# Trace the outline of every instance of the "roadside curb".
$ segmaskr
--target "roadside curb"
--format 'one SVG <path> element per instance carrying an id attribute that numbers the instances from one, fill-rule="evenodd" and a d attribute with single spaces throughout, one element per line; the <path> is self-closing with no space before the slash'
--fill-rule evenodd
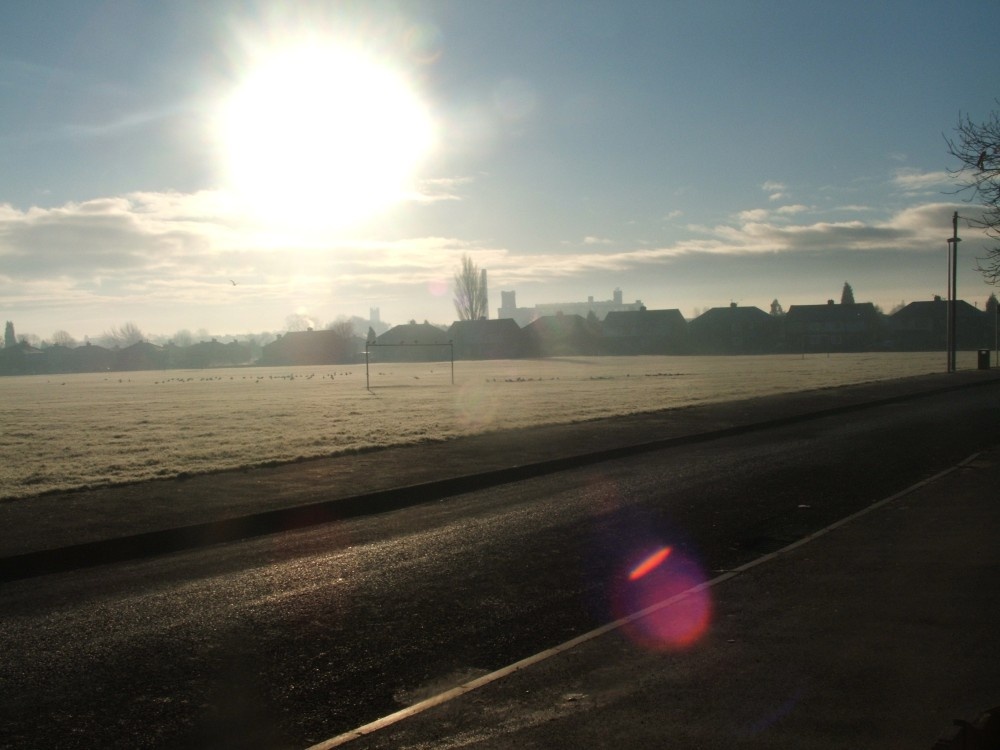
<path id="1" fill-rule="evenodd" d="M 150 557 L 305 528 L 335 521 L 388 512 L 465 493 L 678 446 L 695 444 L 903 402 L 1000 382 L 995 377 L 848 403 L 755 421 L 729 427 L 675 436 L 427 482 L 167 529 L 143 532 L 55 548 L 22 553 L 0 558 L 0 582 L 9 582 L 49 574 Z"/>

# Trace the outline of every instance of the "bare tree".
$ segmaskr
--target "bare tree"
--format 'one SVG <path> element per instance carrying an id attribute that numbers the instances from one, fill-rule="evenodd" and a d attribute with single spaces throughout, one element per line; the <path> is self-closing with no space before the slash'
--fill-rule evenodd
<path id="1" fill-rule="evenodd" d="M 146 337 L 134 322 L 126 322 L 124 325 L 112 328 L 103 334 L 102 339 L 110 345 L 123 348 L 129 346 L 145 341 Z"/>
<path id="2" fill-rule="evenodd" d="M 988 237 L 994 240 L 1000 240 L 1000 114 L 994 110 L 984 122 L 976 123 L 967 115 L 960 115 L 954 138 L 946 138 L 949 154 L 960 162 L 959 168 L 948 170 L 959 185 L 957 192 L 968 192 L 971 200 L 983 204 L 984 210 L 981 217 L 965 217 L 971 226 L 983 229 Z M 1000 244 L 987 249 L 987 257 L 978 259 L 978 269 L 989 284 L 1000 284 Z"/>
<path id="3" fill-rule="evenodd" d="M 354 326 L 351 320 L 345 319 L 341 319 L 327 325 L 326 329 L 332 332 L 338 338 L 348 341 L 354 336 Z"/>
<path id="4" fill-rule="evenodd" d="M 460 320 L 476 320 L 488 318 L 488 298 L 485 271 L 481 271 L 467 255 L 463 255 L 460 268 L 454 275 L 454 300 L 455 308 Z"/>
<path id="5" fill-rule="evenodd" d="M 294 313 L 286 317 L 286 330 L 290 332 L 298 332 L 310 330 L 315 330 L 319 325 L 319 321 L 305 313 Z"/>
<path id="6" fill-rule="evenodd" d="M 64 346 L 70 348 L 76 347 L 78 343 L 66 330 L 56 330 L 52 336 L 52 341 L 53 345 Z"/>
<path id="7" fill-rule="evenodd" d="M 189 329 L 181 329 L 176 332 L 172 338 L 172 343 L 179 347 L 187 347 L 193 345 L 195 339 Z"/>

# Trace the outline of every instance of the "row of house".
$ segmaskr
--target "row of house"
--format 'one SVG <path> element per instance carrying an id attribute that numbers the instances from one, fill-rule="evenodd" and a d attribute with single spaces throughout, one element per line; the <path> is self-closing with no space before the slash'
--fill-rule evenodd
<path id="1" fill-rule="evenodd" d="M 196 369 L 245 365 L 252 359 L 250 346 L 235 341 L 225 344 L 213 340 L 183 347 L 172 344 L 160 346 L 144 341 L 125 347 L 112 349 L 89 343 L 76 347 L 56 345 L 40 349 L 21 342 L 14 346 L 0 349 L 0 374 L 84 373 L 89 372 L 179 369 Z"/>
<path id="2" fill-rule="evenodd" d="M 90 344 L 74 348 L 59 346 L 37 349 L 23 343 L 0 350 L 0 374 L 118 371 L 258 365 L 267 366 L 338 364 L 364 361 L 366 351 L 370 361 L 445 361 L 449 359 L 502 359 L 555 356 L 729 354 L 946 350 L 948 332 L 948 303 L 937 297 L 933 301 L 914 302 L 886 317 L 872 303 L 792 305 L 785 315 L 771 315 L 756 307 L 733 305 L 711 309 L 688 322 L 678 310 L 612 310 L 600 321 L 595 315 L 557 314 L 539 317 L 522 327 L 510 318 L 454 322 L 447 330 L 425 322 L 398 325 L 378 336 L 348 338 L 336 331 L 289 332 L 263 347 L 260 358 L 253 362 L 250 346 L 240 343 L 204 342 L 186 347 L 143 342 L 117 350 Z M 991 349 L 996 345 L 999 320 L 995 312 L 984 312 L 963 301 L 956 302 L 956 345 L 959 350 Z"/>
<path id="3" fill-rule="evenodd" d="M 456 322 L 446 330 L 428 323 L 399 325 L 366 343 L 361 338 L 349 343 L 325 331 L 289 333 L 265 347 L 261 364 L 306 364 L 358 361 L 367 349 L 371 361 L 440 361 L 449 359 L 498 359 L 528 357 L 663 354 L 764 354 L 771 353 L 945 350 L 947 344 L 948 304 L 938 297 L 931 301 L 911 303 L 890 316 L 883 315 L 872 303 L 793 305 L 786 314 L 774 316 L 756 307 L 735 305 L 714 308 L 687 322 L 678 309 L 656 310 L 640 309 L 609 311 L 601 322 L 596 317 L 560 313 L 538 317 L 522 327 L 513 318 Z M 963 301 L 956 302 L 957 348 L 970 350 L 994 347 L 996 338 L 997 318 Z"/>

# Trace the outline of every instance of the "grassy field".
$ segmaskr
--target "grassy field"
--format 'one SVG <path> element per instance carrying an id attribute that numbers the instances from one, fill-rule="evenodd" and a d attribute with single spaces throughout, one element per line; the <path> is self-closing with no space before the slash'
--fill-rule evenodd
<path id="1" fill-rule="evenodd" d="M 0 377 L 0 399 L 4 414 L 0 439 L 0 500 L 22 498 L 48 491 L 103 485 L 294 460 L 547 423 L 574 422 L 618 415 L 943 371 L 944 355 L 937 353 L 739 357 L 625 357 L 455 362 L 453 386 L 450 364 L 372 364 L 370 392 L 364 366 L 264 368 Z M 975 353 L 960 353 L 959 367 L 973 368 Z"/>

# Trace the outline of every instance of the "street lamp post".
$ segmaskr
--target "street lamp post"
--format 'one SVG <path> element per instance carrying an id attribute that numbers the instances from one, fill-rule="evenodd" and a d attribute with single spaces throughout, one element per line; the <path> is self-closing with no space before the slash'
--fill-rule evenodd
<path id="1" fill-rule="evenodd" d="M 953 215 L 953 236 L 948 239 L 949 254 L 948 323 L 948 352 L 947 356 L 948 362 L 947 372 L 956 372 L 956 351 L 957 347 L 956 334 L 957 300 L 957 285 L 956 281 L 957 271 L 957 247 L 960 240 L 957 234 L 958 215 L 956 210 Z"/>

